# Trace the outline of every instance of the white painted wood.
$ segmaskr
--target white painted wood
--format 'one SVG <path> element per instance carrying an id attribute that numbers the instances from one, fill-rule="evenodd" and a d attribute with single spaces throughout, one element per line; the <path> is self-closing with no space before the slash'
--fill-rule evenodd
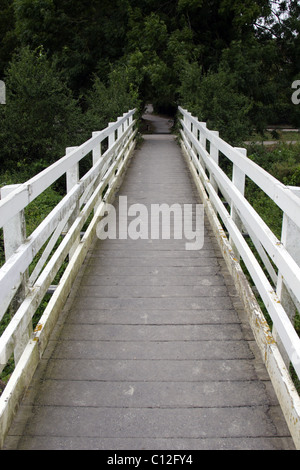
<path id="1" fill-rule="evenodd" d="M 244 196 L 245 188 L 245 173 L 235 164 L 233 164 L 232 173 L 232 182 L 241 194 L 243 196 Z M 233 203 L 231 203 L 231 216 L 233 220 L 238 227 L 241 233 L 243 229 L 243 225 L 241 220 L 237 212 Z M 247 150 L 243 148 L 234 148 L 238 151 L 243 155 L 246 156 L 247 154 Z M 234 250 L 235 250 L 237 258 L 239 258 L 239 254 L 234 245 L 231 239 L 230 240 L 230 244 L 231 242 Z"/>
<path id="2" fill-rule="evenodd" d="M 214 171 L 214 176 L 222 193 L 228 197 L 230 201 L 234 203 L 235 209 L 238 213 L 244 225 L 250 224 L 255 230 L 256 235 L 262 245 L 274 263 L 280 270 L 285 277 L 286 281 L 296 298 L 300 301 L 300 268 L 282 244 L 248 202 L 245 198 L 242 198 L 240 193 L 225 174 L 212 159 L 209 158 L 209 154 L 202 148 L 198 142 L 194 139 L 194 144 L 197 149 L 197 151 L 201 153 L 206 166 L 210 170 Z M 193 135 L 190 133 L 190 140 L 193 140 Z M 287 188 L 290 194 L 296 198 L 289 189 Z M 246 158 L 242 156 L 240 158 Z"/>
<path id="3" fill-rule="evenodd" d="M 108 137 L 108 145 L 110 149 L 113 145 L 115 141 L 115 131 L 116 130 L 112 129 Z M 108 127 L 111 128 L 113 128 L 113 124 L 115 123 L 109 123 Z"/>
<path id="4" fill-rule="evenodd" d="M 92 152 L 93 158 L 93 165 L 95 165 L 97 161 L 101 158 L 102 153 L 101 142 L 99 144 L 95 146 Z M 101 131 L 96 131 L 92 133 L 92 137 L 94 138 L 100 135 L 101 133 Z"/>
<path id="5" fill-rule="evenodd" d="M 25 271 L 33 259 L 35 255 L 60 222 L 65 219 L 66 214 L 71 210 L 79 195 L 98 174 L 102 164 L 100 160 L 88 173 L 82 180 L 81 186 L 74 186 L 68 194 L 48 216 L 25 243 L 19 247 L 18 253 L 17 251 L 0 270 L 0 318 L 3 316 L 16 290 L 16 286 L 20 284 L 21 280 L 21 276 Z M 131 133 L 133 129 L 132 125 L 127 129 L 127 133 Z M 119 124 L 125 121 L 123 117 Z M 77 149 L 71 152 L 73 156 Z M 101 133 L 102 138 L 106 133 Z M 112 147 L 111 151 L 115 150 Z"/>
<path id="6" fill-rule="evenodd" d="M 267 323 L 245 275 L 244 274 L 239 263 L 235 257 L 232 249 L 218 218 L 216 210 L 212 204 L 212 199 L 208 196 L 206 187 L 211 184 L 203 170 L 200 177 L 190 157 L 190 149 L 184 136 L 181 144 L 183 152 L 187 159 L 190 170 L 204 206 L 210 223 L 224 257 L 227 266 L 233 278 L 237 290 L 244 305 L 247 316 L 256 341 L 267 369 L 286 421 L 297 449 L 300 449 L 300 399 L 279 351 Z M 219 199 L 220 207 L 224 210 L 223 205 Z M 216 190 L 214 195 L 218 196 Z"/>
<path id="7" fill-rule="evenodd" d="M 123 117 L 121 121 L 113 124 L 81 145 L 75 150 L 62 158 L 25 183 L 24 183 L 3 200 L 0 201 L 0 225 L 1 227 L 12 217 L 27 206 L 32 201 L 59 178 L 65 174 L 69 168 L 73 166 L 83 158 L 90 152 L 92 152 L 96 145 L 102 141 L 118 128 L 123 122 L 128 121 L 132 124 L 135 110 L 131 110 Z"/>
<path id="8" fill-rule="evenodd" d="M 5 259 L 8 260 L 24 242 L 26 238 L 26 224 L 24 210 L 22 210 L 8 221 L 3 227 Z M 10 315 L 13 316 L 26 296 L 28 289 L 27 283 L 28 281 L 28 268 L 19 278 L 20 283 L 16 285 L 13 291 L 14 295 L 14 298 L 11 297 L 10 310 Z M 17 364 L 32 333 L 32 324 L 30 320 L 26 325 L 21 335 L 16 335 L 14 338 L 14 350 L 13 348 L 15 364 L 16 362 Z M 20 187 L 20 185 L 8 185 L 2 188 L 1 189 L 1 199 L 9 195 L 11 192 Z"/>
<path id="9" fill-rule="evenodd" d="M 211 141 L 210 148 L 210 157 L 214 160 L 217 165 L 219 164 L 219 152 L 218 147 L 216 147 Z M 216 191 L 217 188 L 217 184 L 214 179 L 213 175 L 210 171 L 210 181 Z M 212 133 L 218 137 L 219 137 L 219 131 L 211 131 Z"/>
<path id="10" fill-rule="evenodd" d="M 246 157 L 241 157 L 240 152 L 235 149 L 226 142 L 209 130 L 189 114 L 189 119 L 197 125 L 199 126 L 199 130 L 205 135 L 205 138 L 214 143 L 215 146 L 235 164 L 261 188 L 270 198 L 274 200 L 279 207 L 294 221 L 299 228 L 300 226 L 300 201 L 294 193 L 287 187 L 254 162 Z M 184 116 L 186 112 L 183 108 L 179 107 L 179 110 Z"/>
<path id="11" fill-rule="evenodd" d="M 64 227 L 65 228 L 66 224 L 69 219 L 71 215 L 72 211 L 68 211 L 65 217 L 57 226 L 44 251 L 36 265 L 29 279 L 29 285 L 31 288 L 34 284 L 41 271 L 47 260 L 57 241 L 63 232 Z"/>
<path id="12" fill-rule="evenodd" d="M 25 301 L 28 307 L 22 313 L 22 308 L 15 317 L 10 332 L 10 326 L 4 333 L 0 339 L 0 361 L 2 365 L 6 362 L 1 355 L 1 350 L 4 351 L 2 344 L 8 343 L 10 338 L 16 335 L 16 325 L 22 325 L 25 316 L 28 323 L 28 317 L 26 312 L 31 311 L 30 319 L 34 312 L 32 306 L 38 304 L 37 298 L 41 301 L 63 261 L 67 253 L 67 251 L 72 245 L 78 236 L 92 209 L 91 201 L 94 205 L 101 191 L 112 177 L 115 177 L 115 170 L 117 166 L 122 159 L 127 147 L 123 147 L 122 151 L 117 162 L 115 162 L 112 168 L 107 174 L 105 178 L 101 177 L 100 182 L 86 204 L 81 214 L 81 218 L 77 220 L 77 229 L 73 228 L 68 235 L 64 239 L 44 270 L 36 281 L 36 274 L 31 279 L 32 283 L 35 282 L 32 288 L 31 294 L 29 297 L 29 302 Z M 102 162 L 98 161 L 93 171 L 90 170 L 88 181 L 97 174 L 99 174 L 99 168 L 101 168 Z M 132 133 L 126 144 L 128 147 L 133 140 L 135 133 Z M 12 350 L 10 348 L 6 356 L 7 361 Z M 108 157 L 113 149 L 111 149 L 104 158 Z M 61 226 L 65 225 L 65 219 L 62 219 Z M 72 210 L 72 205 L 68 204 L 69 210 Z M 64 199 L 68 201 L 68 194 Z M 58 235 L 60 230 L 56 229 Z M 132 130 L 132 125 L 128 130 Z"/>
<path id="13" fill-rule="evenodd" d="M 64 219 L 66 214 L 74 207 L 80 196 L 98 176 L 103 164 L 107 164 L 106 172 L 109 164 L 109 158 L 113 157 L 116 148 L 119 144 L 116 142 L 105 154 L 105 159 L 101 159 L 82 178 L 80 184 L 75 185 L 65 197 L 47 217 L 43 221 L 19 249 L 5 264 L 0 270 L 0 319 L 2 318 L 14 294 L 15 286 L 20 285 L 22 275 L 25 271 L 36 255 L 54 231 L 59 223 Z M 127 135 L 133 133 L 133 121 L 127 130 Z M 74 156 L 74 150 L 69 154 Z M 125 138 L 125 133 L 122 138 Z"/>
<path id="14" fill-rule="evenodd" d="M 183 129 L 181 133 L 186 150 L 190 157 L 209 194 L 210 200 L 216 211 L 220 215 L 239 254 L 243 259 L 252 278 L 267 308 L 279 334 L 284 347 L 298 374 L 300 377 L 300 341 L 290 320 L 274 290 L 245 241 L 241 233 L 240 220 L 247 229 L 265 261 L 268 254 L 283 275 L 289 288 L 298 301 L 300 300 L 300 267 L 280 241 L 275 236 L 243 196 L 246 173 L 251 178 L 252 172 L 256 172 L 256 182 L 261 180 L 263 189 L 273 186 L 272 190 L 277 197 L 274 202 L 286 204 L 285 200 L 281 197 L 281 193 L 290 194 L 293 201 L 295 197 L 290 189 L 285 187 L 274 178 L 269 175 L 248 159 L 240 149 L 234 149 L 219 139 L 217 135 L 208 130 L 188 113 L 182 110 L 185 119 L 181 121 Z M 208 139 L 233 162 L 233 182 L 229 179 L 219 167 L 218 162 L 212 159 L 205 149 L 190 130 L 190 122 L 200 127 L 200 132 L 203 132 Z M 226 210 L 216 191 L 218 189 L 225 195 L 230 204 L 234 218 Z M 206 167 L 213 177 L 216 184 L 212 185 L 195 153 L 200 153 Z M 276 274 L 273 269 L 273 279 L 276 280 Z M 268 269 L 272 266 L 269 261 Z"/>
<path id="15" fill-rule="evenodd" d="M 69 274 L 74 279 L 95 233 L 101 202 L 99 197 L 108 183 L 109 188 L 105 195 L 107 201 L 113 198 L 135 144 L 134 114 L 136 110 L 131 110 L 102 131 L 93 133 L 92 138 L 80 146 L 66 149 L 66 156 L 27 182 L 15 188 L 1 200 L 0 208 L 1 226 L 8 227 L 25 207 L 33 199 L 65 173 L 67 180 L 67 194 L 29 237 L 16 244 L 17 250 L 12 250 L 5 263 L 0 270 L 0 319 L 2 318 L 22 278 L 32 260 L 50 236 L 50 239 L 30 279 L 28 293 L 0 338 L 0 372 L 5 366 L 17 344 L 23 344 L 19 354 L 18 364 L 4 392 L 0 398 L 0 448 L 20 399 L 31 378 L 57 319 L 61 308 L 72 285 Z M 27 331 L 36 310 L 65 259 L 72 249 L 72 256 L 66 271 L 53 294 L 51 301 L 33 335 L 28 336 Z M 78 162 L 93 150 L 93 166 L 79 181 Z M 68 223 L 68 230 L 56 250 L 45 264 L 63 228 Z M 101 141 L 111 136 L 111 147 L 101 156 Z M 78 242 L 83 227 L 92 213 L 94 216 L 81 242 Z M 77 210 L 74 217 L 74 208 L 77 204 Z"/>
<path id="16" fill-rule="evenodd" d="M 26 237 L 26 224 L 25 220 L 24 211 L 20 211 L 3 226 L 4 247 L 5 251 L 5 259 L 8 260 L 24 241 Z M 16 189 L 20 188 L 21 184 L 17 184 L 13 185 L 9 185 L 5 186 L 0 189 L 1 193 L 1 200 L 5 198 Z"/>
<path id="17" fill-rule="evenodd" d="M 281 242 L 299 266 L 300 264 L 300 230 L 292 220 L 284 213 L 283 218 Z M 293 294 L 286 283 L 283 275 L 279 272 L 276 292 L 284 308 L 293 324 L 297 309 L 300 313 L 300 303 Z M 290 360 L 283 346 L 280 336 L 275 328 L 273 328 L 273 334 L 278 344 L 279 349 L 288 368 Z M 300 197 L 300 188 L 289 187 L 292 192 L 298 197 Z"/>
<path id="18" fill-rule="evenodd" d="M 79 162 L 78 162 L 66 172 L 66 185 L 67 193 L 69 193 L 73 187 L 77 185 L 79 181 Z M 78 215 L 80 207 L 79 206 L 79 200 L 77 200 L 72 208 L 70 216 L 68 217 L 68 221 L 64 231 L 68 231 L 69 228 Z M 80 233 L 71 249 L 69 253 L 69 259 L 71 259 L 77 247 L 80 242 Z M 77 147 L 67 147 L 66 150 L 66 155 L 70 154 L 73 151 L 77 149 Z"/>

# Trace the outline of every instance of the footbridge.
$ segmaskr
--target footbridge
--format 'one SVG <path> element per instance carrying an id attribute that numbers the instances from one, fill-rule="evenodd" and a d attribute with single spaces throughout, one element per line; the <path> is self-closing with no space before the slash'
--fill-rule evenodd
<path id="1" fill-rule="evenodd" d="M 147 113 L 143 116 L 148 130 L 141 137 L 135 110 L 129 111 L 78 147 L 69 147 L 62 158 L 27 182 L 1 188 L 0 217 L 6 259 L 0 270 L 0 314 L 2 334 L 0 338 L 1 387 L 0 408 L 0 444 L 4 450 L 71 449 L 300 449 L 300 402 L 295 383 L 300 376 L 300 344 L 294 324 L 300 301 L 300 189 L 285 186 L 247 157 L 245 149 L 232 147 L 185 109 L 178 108 L 178 135 L 170 133 L 170 120 Z M 31 203 L 60 178 L 66 178 L 66 194 L 30 235 L 26 234 L 26 217 Z M 279 240 L 246 199 L 245 190 L 251 180 L 282 210 L 282 236 Z"/>

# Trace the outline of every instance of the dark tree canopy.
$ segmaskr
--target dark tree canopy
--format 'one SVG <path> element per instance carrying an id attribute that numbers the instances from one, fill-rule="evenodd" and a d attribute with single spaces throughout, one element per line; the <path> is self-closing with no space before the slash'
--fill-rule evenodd
<path id="1" fill-rule="evenodd" d="M 0 15 L 0 77 L 13 84 L 17 68 L 13 66 L 26 50 L 35 55 L 40 50 L 54 78 L 64 84 L 82 117 L 80 128 L 86 130 L 93 125 L 97 114 L 102 113 L 104 117 L 124 112 L 123 107 L 130 104 L 140 106 L 150 99 L 158 110 L 166 111 L 175 110 L 178 104 L 187 107 L 201 119 L 206 120 L 223 132 L 223 136 L 235 141 L 238 134 L 242 138 L 252 130 L 262 130 L 268 123 L 282 123 L 300 125 L 300 110 L 291 102 L 292 82 L 300 78 L 300 6 L 298 1 L 262 0 L 146 0 L 3 0 Z M 6 128 L 9 128 L 8 116 L 13 114 L 0 110 L 6 121 Z M 30 70 L 23 65 L 24 82 Z"/>

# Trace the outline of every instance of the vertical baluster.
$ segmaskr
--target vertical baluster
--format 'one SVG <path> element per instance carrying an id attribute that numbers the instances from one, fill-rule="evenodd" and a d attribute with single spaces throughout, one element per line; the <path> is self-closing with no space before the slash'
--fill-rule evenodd
<path id="1" fill-rule="evenodd" d="M 184 135 L 187 140 L 188 142 L 189 140 L 187 134 L 187 129 L 186 131 L 185 127 L 188 128 L 188 117 L 185 111 L 183 115 L 182 114 L 183 125 L 182 130 Z M 189 158 L 191 158 L 190 156 L 189 154 Z"/>
<path id="2" fill-rule="evenodd" d="M 194 136 L 194 137 L 198 142 L 198 136 L 199 132 L 198 127 L 198 119 L 196 118 L 193 119 L 197 122 L 193 122 L 192 124 L 191 131 Z M 193 146 L 194 152 L 197 156 L 198 151 L 195 146 Z"/>
<path id="3" fill-rule="evenodd" d="M 5 257 L 6 262 L 26 239 L 26 223 L 24 210 L 22 210 L 8 221 L 3 227 Z M 11 316 L 13 316 L 25 298 L 28 290 L 28 270 L 22 275 L 22 280 L 13 300 L 12 300 L 9 311 Z M 22 334 L 22 337 L 18 337 L 15 339 L 14 352 L 15 365 L 18 362 L 32 334 L 32 322 L 30 322 Z M 20 185 L 9 185 L 1 188 L 1 198 L 3 199 Z"/>
<path id="4" fill-rule="evenodd" d="M 184 117 L 184 122 L 186 126 L 187 130 L 185 132 L 186 137 L 189 145 L 190 146 L 192 147 L 192 144 L 189 137 L 189 133 L 191 128 L 191 113 L 187 112 Z"/>
<path id="5" fill-rule="evenodd" d="M 125 134 L 128 128 L 128 121 L 127 119 L 123 122 L 122 127 L 122 135 Z M 127 143 L 130 137 L 131 136 L 127 135 L 124 140 L 123 142 L 123 146 L 126 146 Z M 126 156 L 126 151 L 123 156 L 123 160 L 124 160 Z M 127 113 L 124 113 L 123 115 L 123 119 L 125 117 Z"/>
<path id="6" fill-rule="evenodd" d="M 117 140 L 119 140 L 121 138 L 122 134 L 122 124 L 120 122 L 122 118 L 123 117 L 118 117 L 117 121 L 119 125 L 118 124 L 117 133 Z"/>
<path id="7" fill-rule="evenodd" d="M 77 163 L 67 171 L 66 174 L 67 193 L 78 183 L 79 179 L 79 163 Z M 78 215 L 80 210 L 79 205 L 79 200 L 78 200 L 75 205 L 74 209 L 70 217 L 65 230 L 68 230 Z M 71 259 L 77 247 L 80 242 L 80 235 L 76 240 L 69 253 L 69 260 Z M 66 154 L 68 154 L 77 148 L 78 147 L 70 147 L 66 148 Z"/>
<path id="8" fill-rule="evenodd" d="M 243 196 L 244 196 L 245 186 L 245 174 L 237 165 L 233 164 L 232 179 L 233 183 Z M 231 204 L 231 216 L 233 220 L 237 226 L 240 231 L 242 232 L 243 228 L 241 220 L 232 202 Z M 240 256 L 234 245 L 233 241 L 232 240 L 230 236 L 230 241 L 231 245 L 235 252 L 237 258 L 240 259 Z M 234 148 L 239 151 L 242 155 L 247 156 L 247 150 L 244 148 L 236 148 L 238 147 Z"/>
<path id="9" fill-rule="evenodd" d="M 110 149 L 113 145 L 115 141 L 115 133 L 111 131 L 110 135 L 109 133 L 108 142 L 108 146 Z M 112 123 L 109 123 L 108 127 L 111 127 L 115 124 L 111 122 Z"/>
<path id="10" fill-rule="evenodd" d="M 205 130 L 207 126 L 205 122 L 199 122 L 199 127 L 200 135 L 199 142 L 200 140 L 200 145 L 203 149 L 205 152 L 206 148 L 206 137 L 204 133 L 204 128 Z M 203 169 L 205 170 L 205 168 L 206 168 L 202 157 L 200 153 L 199 155 L 199 161 Z"/>
<path id="11" fill-rule="evenodd" d="M 97 163 L 102 156 L 102 141 L 101 141 L 93 148 L 92 155 L 92 160 L 93 166 Z M 95 205 L 94 209 L 94 213 L 96 212 L 98 207 L 101 202 L 101 194 L 99 194 L 99 197 L 96 204 Z M 95 137 L 102 133 L 100 132 L 102 131 L 96 131 L 92 133 L 92 137 Z"/>
<path id="12" fill-rule="evenodd" d="M 93 167 L 101 157 L 102 155 L 102 150 L 101 141 L 100 143 L 96 145 L 93 149 L 92 153 L 92 157 Z M 102 131 L 94 131 L 96 132 L 92 132 L 92 137 L 95 137 L 102 133 L 100 132 Z"/>
<path id="13" fill-rule="evenodd" d="M 219 165 L 219 150 L 218 148 L 213 141 L 211 141 L 210 146 L 210 156 L 214 162 L 218 165 Z M 214 178 L 213 174 L 210 171 L 210 181 L 212 185 L 216 192 L 218 191 L 218 187 L 217 183 Z M 219 137 L 219 131 L 211 131 L 214 136 Z"/>

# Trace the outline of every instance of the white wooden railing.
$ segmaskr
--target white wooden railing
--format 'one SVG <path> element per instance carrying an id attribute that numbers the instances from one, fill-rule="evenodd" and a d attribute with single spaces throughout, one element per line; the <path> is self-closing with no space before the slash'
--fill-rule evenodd
<path id="1" fill-rule="evenodd" d="M 234 148 L 220 138 L 217 131 L 208 130 L 206 123 L 200 122 L 187 111 L 179 107 L 181 130 L 181 144 L 198 188 L 228 265 L 249 314 L 250 323 L 269 373 L 295 442 L 300 449 L 300 402 L 289 373 L 289 364 L 291 363 L 300 379 L 300 340 L 294 327 L 294 317 L 296 310 L 300 311 L 300 188 L 287 187 L 256 164 L 246 156 L 246 150 L 242 148 Z M 283 211 L 282 237 L 279 241 L 275 235 L 249 203 L 244 196 L 246 176 L 267 194 Z M 259 294 L 272 320 L 273 326 L 271 331 L 252 292 Z M 232 163 L 232 178 L 228 177 L 218 164 L 220 155 Z M 252 279 L 252 291 L 240 266 L 239 259 L 243 261 Z M 256 255 L 247 242 L 248 235 L 256 250 Z"/>
<path id="2" fill-rule="evenodd" d="M 10 425 L 16 408 L 34 372 L 69 293 L 77 273 L 95 236 L 97 224 L 101 217 L 105 203 L 113 199 L 114 194 L 118 188 L 135 143 L 136 130 L 134 116 L 136 110 L 131 110 L 102 131 L 93 132 L 92 138 L 79 146 L 66 149 L 66 155 L 49 167 L 25 183 L 2 188 L 0 206 L 0 226 L 3 230 L 5 250 L 5 263 L 0 270 L 0 322 L 13 305 L 14 313 L 0 340 L 0 371 L 1 373 L 13 356 L 15 368 L 0 398 L 0 448 Z M 67 194 L 34 231 L 30 236 L 26 237 L 24 210 L 29 204 L 56 181 L 65 175 L 66 179 Z M 33 330 L 32 319 L 44 297 L 51 290 L 53 294 L 36 327 Z M 79 177 L 79 162 L 88 156 L 92 156 L 92 166 L 83 177 Z M 53 280 L 64 263 L 66 266 L 57 286 L 53 286 Z M 29 269 L 33 262 L 35 266 L 33 270 Z"/>

